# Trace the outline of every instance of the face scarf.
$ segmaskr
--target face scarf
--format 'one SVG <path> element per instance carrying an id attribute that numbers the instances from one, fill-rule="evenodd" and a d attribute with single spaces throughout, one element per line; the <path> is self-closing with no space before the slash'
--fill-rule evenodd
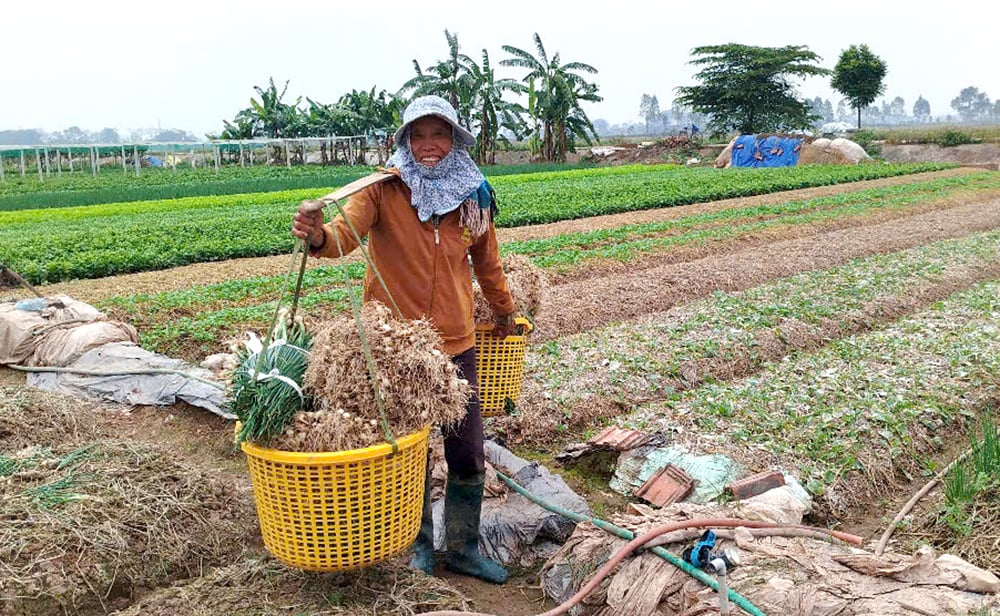
<path id="1" fill-rule="evenodd" d="M 489 207 L 481 208 L 476 193 L 485 179 L 465 148 L 455 142 L 451 151 L 434 167 L 427 167 L 415 161 L 409 146 L 409 133 L 385 165 L 399 170 L 403 180 L 411 192 L 411 205 L 415 208 L 420 222 L 425 222 L 435 215 L 444 215 L 462 206 L 460 224 L 469 229 L 473 236 L 478 237 L 488 229 L 490 213 Z"/>

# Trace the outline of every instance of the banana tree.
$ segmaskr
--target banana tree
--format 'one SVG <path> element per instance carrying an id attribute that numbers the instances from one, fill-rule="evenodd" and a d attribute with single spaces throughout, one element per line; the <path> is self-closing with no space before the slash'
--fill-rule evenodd
<path id="1" fill-rule="evenodd" d="M 445 34 L 449 49 L 448 58 L 431 65 L 424 72 L 417 60 L 413 60 L 416 76 L 404 83 L 399 92 L 400 95 L 410 91 L 412 97 L 427 95 L 437 95 L 448 100 L 456 112 L 462 125 L 471 129 L 471 120 L 474 95 L 473 81 L 469 74 L 469 66 L 475 66 L 475 62 L 467 55 L 460 53 L 457 36 L 445 29 Z"/>
<path id="2" fill-rule="evenodd" d="M 524 76 L 523 81 L 536 84 L 535 116 L 542 124 L 541 146 L 543 158 L 550 161 L 564 161 L 568 149 L 572 147 L 573 139 L 578 137 L 589 143 L 591 138 L 598 138 L 589 119 L 581 106 L 581 102 L 597 102 L 603 99 L 597 94 L 599 87 L 577 73 L 597 74 L 597 69 L 585 63 L 573 62 L 562 64 L 558 53 L 549 58 L 539 36 L 536 32 L 534 38 L 537 56 L 518 48 L 506 45 L 501 48 L 513 56 L 502 61 L 500 65 L 527 69 L 528 73 Z"/>
<path id="3" fill-rule="evenodd" d="M 498 139 L 507 140 L 500 134 L 500 129 L 505 128 L 509 130 L 518 138 L 527 132 L 527 126 L 522 116 L 528 111 L 520 104 L 504 100 L 504 93 L 509 92 L 520 94 L 526 90 L 525 86 L 512 79 L 497 79 L 490 63 L 488 52 L 484 49 L 482 53 L 482 66 L 470 62 L 466 67 L 473 96 L 471 105 L 474 110 L 472 120 L 477 138 L 476 157 L 481 164 L 495 164 Z"/>

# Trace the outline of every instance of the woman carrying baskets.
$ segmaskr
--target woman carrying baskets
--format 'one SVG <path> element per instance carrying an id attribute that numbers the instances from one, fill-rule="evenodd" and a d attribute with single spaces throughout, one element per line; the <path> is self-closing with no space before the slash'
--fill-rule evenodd
<path id="1" fill-rule="evenodd" d="M 368 236 L 368 249 L 377 273 L 369 266 L 364 279 L 364 301 L 374 299 L 399 309 L 405 319 L 428 318 L 442 337 L 445 352 L 451 355 L 463 379 L 476 385 L 472 283 L 469 265 L 470 258 L 477 280 L 496 315 L 494 335 L 505 338 L 514 328 L 514 305 L 501 265 L 493 220 L 495 206 L 492 191 L 466 149 L 475 144 L 475 137 L 459 124 L 453 107 L 440 96 L 424 96 L 414 99 L 404 111 L 403 124 L 393 135 L 397 149 L 386 165 L 395 177 L 357 192 L 342 210 L 345 214 L 324 225 L 322 212 L 302 206 L 294 217 L 292 234 L 307 242 L 312 256 L 338 257 L 358 247 L 352 227 L 360 237 Z M 445 499 L 447 549 L 445 564 L 449 569 L 495 583 L 506 582 L 507 571 L 479 552 L 479 526 L 485 474 L 484 437 L 478 394 L 473 393 L 463 421 L 443 428 L 448 477 Z M 422 518 L 410 565 L 432 574 L 434 564 L 429 463 Z M 380 273 L 391 298 L 376 277 Z"/>

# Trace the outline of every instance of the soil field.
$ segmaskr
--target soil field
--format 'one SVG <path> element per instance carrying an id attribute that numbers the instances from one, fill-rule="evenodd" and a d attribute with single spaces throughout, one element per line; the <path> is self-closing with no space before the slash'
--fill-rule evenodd
<path id="1" fill-rule="evenodd" d="M 508 585 L 495 587 L 439 571 L 439 578 L 410 572 L 401 558 L 358 573 L 314 575 L 282 567 L 262 548 L 244 456 L 233 448 L 231 423 L 188 406 L 124 408 L 27 389 L 22 373 L 0 368 L 0 452 L 26 470 L 0 476 L 0 496 L 25 495 L 35 509 L 11 500 L 0 507 L 0 548 L 0 616 L 66 613 L 131 615 L 204 614 L 411 614 L 446 608 L 525 616 L 554 607 L 544 598 L 533 570 L 517 570 Z M 777 328 L 749 356 L 693 358 L 656 389 L 627 382 L 611 383 L 606 361 L 589 357 L 580 340 L 614 331 L 638 336 L 644 327 L 674 328 L 692 303 L 750 290 L 781 280 L 950 241 L 958 242 L 1000 229 L 1000 193 L 988 190 L 957 193 L 890 212 L 765 231 L 751 236 L 679 250 L 651 253 L 628 262 L 598 261 L 554 272 L 529 348 L 529 366 L 551 365 L 552 370 L 529 372 L 518 415 L 488 422 L 489 433 L 502 436 L 515 451 L 544 461 L 556 474 L 563 471 L 551 456 L 617 417 L 634 414 L 664 417 L 670 412 L 649 407 L 685 390 L 750 377 L 791 356 L 824 348 L 841 338 L 868 333 L 925 310 L 957 292 L 995 281 L 1000 273 L 1000 249 L 976 247 L 978 260 L 916 276 L 912 285 L 875 296 L 841 322 L 829 315 L 811 330 L 797 321 L 784 329 Z M 288 269 L 288 256 L 193 265 L 165 271 L 51 285 L 38 290 L 46 294 L 64 293 L 90 303 L 116 296 L 181 289 L 243 277 L 282 274 Z M 955 170 L 504 230 L 499 235 L 502 243 L 665 220 L 698 213 L 789 201 L 965 174 L 968 170 Z M 851 502 L 824 503 L 815 522 L 876 539 L 914 481 L 913 466 L 870 463 L 868 476 L 886 479 L 886 491 L 863 507 Z M 565 480 L 608 515 L 622 508 L 627 499 L 609 496 L 593 479 L 566 471 Z M 941 467 L 965 436 L 961 421 L 939 431 L 943 441 L 918 450 L 925 459 Z M 997 382 L 980 382 L 969 395 L 979 406 L 997 399 Z M 749 464 L 757 453 L 731 444 L 730 455 Z M 593 366 L 570 376 L 558 372 L 558 365 Z M 862 479 L 846 475 L 842 485 L 861 491 Z M 767 461 L 788 462 L 778 452 Z"/>

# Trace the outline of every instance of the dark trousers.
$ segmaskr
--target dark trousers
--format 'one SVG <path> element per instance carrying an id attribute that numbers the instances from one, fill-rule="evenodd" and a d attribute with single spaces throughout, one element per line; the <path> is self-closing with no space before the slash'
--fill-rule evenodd
<path id="1" fill-rule="evenodd" d="M 459 377 L 468 381 L 473 386 L 473 394 L 469 401 L 464 419 L 452 425 L 442 427 L 445 456 L 450 474 L 462 479 L 467 479 L 485 472 L 484 443 L 484 433 L 478 393 L 478 381 L 476 367 L 476 349 L 473 347 L 451 358 L 458 369 Z"/>

